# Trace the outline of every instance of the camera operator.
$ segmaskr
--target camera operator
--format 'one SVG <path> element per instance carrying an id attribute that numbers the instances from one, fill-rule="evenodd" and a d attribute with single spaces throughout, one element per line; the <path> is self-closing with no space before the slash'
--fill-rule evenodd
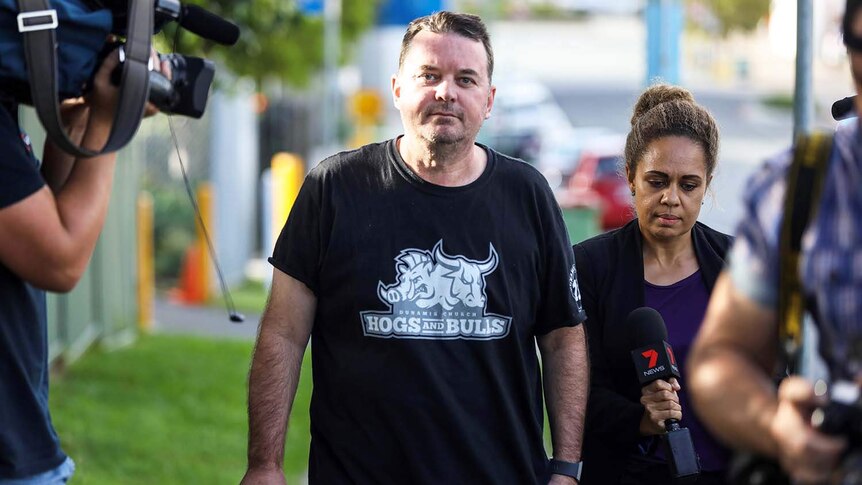
<path id="1" fill-rule="evenodd" d="M 2 101 L 0 109 L 0 264 L 0 485 L 39 484 L 63 484 L 74 472 L 74 463 L 61 450 L 48 410 L 48 368 L 47 327 L 44 291 L 67 292 L 73 288 L 83 273 L 94 249 L 106 215 L 117 153 L 109 153 L 86 159 L 75 159 L 46 142 L 41 166 L 17 121 L 17 106 L 11 101 Z M 119 64 L 119 54 L 115 51 L 105 59 L 94 78 L 92 91 L 83 99 L 67 101 L 62 108 L 62 116 L 73 141 L 93 150 L 100 150 L 106 142 L 112 125 L 119 90 L 110 82 L 111 71 Z M 165 65 L 154 61 L 152 68 L 171 76 Z M 148 115 L 157 111 L 149 105 Z"/>
<path id="2" fill-rule="evenodd" d="M 736 447 L 774 458 L 796 483 L 822 483 L 834 478 L 847 445 L 847 438 L 826 434 L 810 426 L 812 410 L 825 404 L 809 380 L 795 375 L 784 379 L 776 390 L 772 377 L 778 357 L 778 306 L 780 257 L 778 246 L 788 165 L 794 154 L 790 152 L 768 163 L 753 179 L 747 189 L 745 211 L 727 271 L 719 279 L 689 362 L 689 384 L 697 410 L 715 434 Z M 819 351 L 829 365 L 830 378 L 860 382 L 859 352 L 862 333 L 862 300 L 859 265 L 862 255 L 862 137 L 858 120 L 836 131 L 816 215 L 809 223 L 803 237 L 799 266 L 803 297 L 814 304 L 821 343 Z M 847 0 L 844 18 L 844 36 L 857 93 L 862 93 L 862 0 Z M 856 110 L 861 113 L 862 103 L 856 97 Z"/>

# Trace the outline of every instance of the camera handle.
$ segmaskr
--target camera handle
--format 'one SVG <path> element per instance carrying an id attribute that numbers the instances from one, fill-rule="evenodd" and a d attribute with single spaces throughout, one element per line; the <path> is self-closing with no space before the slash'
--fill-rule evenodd
<path id="1" fill-rule="evenodd" d="M 65 152 L 80 157 L 93 157 L 100 154 L 119 150 L 129 142 L 136 132 L 143 117 L 149 90 L 149 73 L 148 64 L 150 60 L 151 33 L 153 28 L 153 0 L 130 0 L 124 65 L 122 75 L 123 82 L 120 91 L 111 132 L 105 146 L 98 152 L 79 146 L 70 140 L 60 120 L 60 109 L 58 98 L 56 35 L 56 12 L 50 8 L 49 0 L 18 0 L 19 10 L 19 30 L 22 34 L 33 105 L 43 126 L 52 142 Z"/>

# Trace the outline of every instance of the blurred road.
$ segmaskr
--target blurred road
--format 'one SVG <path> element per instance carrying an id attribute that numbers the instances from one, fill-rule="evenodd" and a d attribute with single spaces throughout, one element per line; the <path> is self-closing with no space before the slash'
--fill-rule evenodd
<path id="1" fill-rule="evenodd" d="M 154 330 L 160 333 L 194 335 L 232 338 L 255 339 L 260 316 L 256 314 L 246 314 L 245 323 L 230 323 L 227 311 L 222 307 L 195 306 L 179 304 L 163 298 L 157 298 L 155 302 L 154 315 L 155 324 Z"/>

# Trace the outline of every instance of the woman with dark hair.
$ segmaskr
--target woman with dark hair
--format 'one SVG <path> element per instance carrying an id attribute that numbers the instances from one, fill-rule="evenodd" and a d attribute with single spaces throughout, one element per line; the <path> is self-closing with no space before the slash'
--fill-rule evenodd
<path id="1" fill-rule="evenodd" d="M 643 484 L 673 483 L 660 442 L 667 419 L 675 419 L 690 430 L 703 470 L 699 483 L 722 483 L 729 452 L 713 439 L 693 414 L 684 390 L 676 379 L 658 380 L 641 389 L 631 355 L 625 325 L 627 314 L 643 305 L 658 310 L 666 323 L 669 341 L 681 368 L 704 315 L 710 294 L 732 239 L 696 221 L 717 162 L 719 139 L 717 124 L 711 115 L 683 88 L 657 84 L 643 92 L 635 105 L 625 149 L 625 173 L 633 196 L 636 218 L 620 229 L 590 239 L 574 246 L 578 276 L 586 313 L 591 365 L 591 389 L 588 403 L 583 452 L 584 470 L 582 485 Z"/>

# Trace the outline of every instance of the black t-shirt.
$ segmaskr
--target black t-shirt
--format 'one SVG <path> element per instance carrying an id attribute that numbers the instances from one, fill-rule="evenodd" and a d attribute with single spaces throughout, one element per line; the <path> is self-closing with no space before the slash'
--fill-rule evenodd
<path id="1" fill-rule="evenodd" d="M 330 157 L 308 175 L 269 261 L 278 269 L 305 283 L 318 297 L 312 337 L 313 394 L 311 406 L 311 446 L 309 478 L 311 484 L 420 484 L 461 483 L 530 484 L 540 482 L 547 464 L 542 437 L 542 392 L 535 337 L 560 327 L 576 325 L 585 319 L 577 287 L 573 254 L 558 206 L 544 178 L 529 165 L 488 150 L 487 168 L 475 182 L 462 187 L 440 187 L 419 178 L 404 164 L 392 140 Z"/>
<path id="2" fill-rule="evenodd" d="M 47 328 L 44 292 L 30 286 L 0 263 L 0 478 L 21 478 L 44 472 L 60 465 L 65 458 L 52 425 L 48 409 L 48 370 Z M 0 104 L 0 199 L 0 210 L 27 198 L 45 185 L 39 173 L 38 162 L 33 155 L 27 136 L 20 131 L 16 118 L 17 108 Z M 5 232 L 0 227 L 0 238 Z"/>

